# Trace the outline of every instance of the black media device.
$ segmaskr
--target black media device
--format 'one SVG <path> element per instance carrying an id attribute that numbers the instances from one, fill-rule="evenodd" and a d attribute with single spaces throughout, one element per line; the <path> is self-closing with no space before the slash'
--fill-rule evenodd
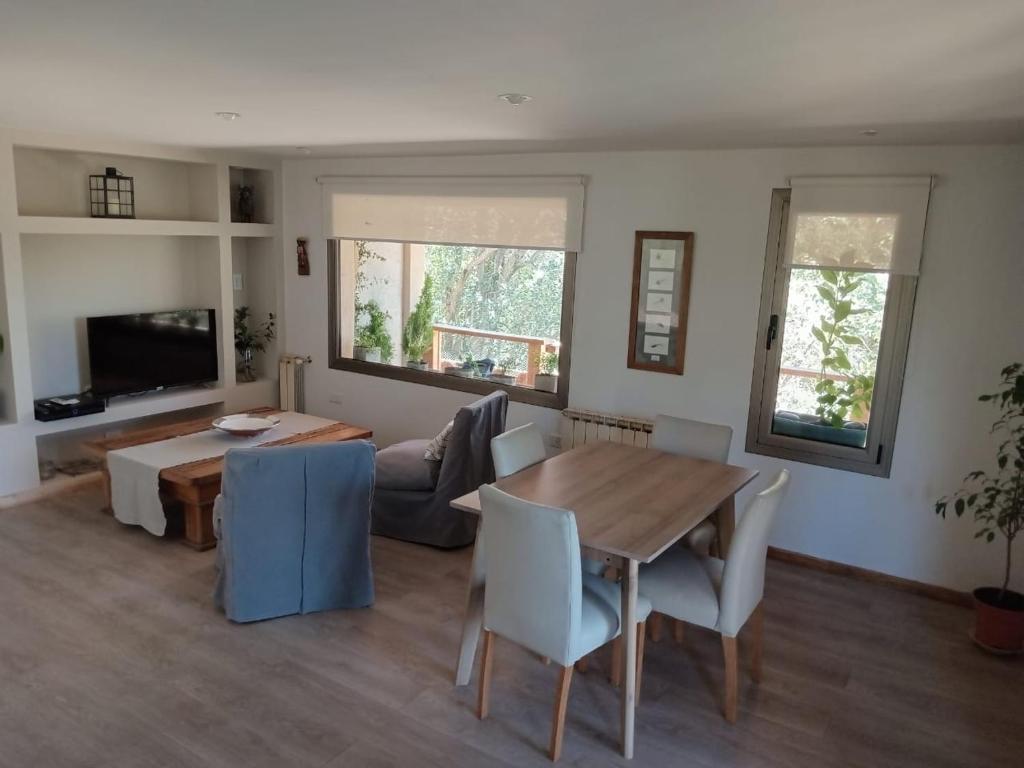
<path id="1" fill-rule="evenodd" d="M 88 351 L 92 396 L 98 399 L 156 391 L 172 387 L 193 386 L 217 381 L 219 377 L 216 318 L 214 309 L 187 309 L 173 311 L 87 318 Z"/>
<path id="2" fill-rule="evenodd" d="M 52 421 L 90 414 L 99 413 L 105 411 L 105 404 L 103 400 L 95 397 L 88 393 L 72 394 L 37 400 L 34 403 L 35 419 L 41 421 Z"/>

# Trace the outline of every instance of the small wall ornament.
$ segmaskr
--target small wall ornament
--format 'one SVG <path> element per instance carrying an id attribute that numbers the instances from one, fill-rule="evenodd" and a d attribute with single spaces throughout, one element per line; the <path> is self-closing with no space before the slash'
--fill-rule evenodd
<path id="1" fill-rule="evenodd" d="M 310 276 L 310 264 L 307 246 L 307 238 L 297 238 L 297 271 L 299 276 Z"/>
<path id="2" fill-rule="evenodd" d="M 91 216 L 99 218 L 135 218 L 134 191 L 134 177 L 120 175 L 115 167 L 106 167 L 103 175 L 89 175 L 90 205 Z"/>

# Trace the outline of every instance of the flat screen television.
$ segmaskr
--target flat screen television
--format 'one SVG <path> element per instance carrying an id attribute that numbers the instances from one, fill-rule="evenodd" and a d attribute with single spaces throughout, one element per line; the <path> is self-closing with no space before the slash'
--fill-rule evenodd
<path id="1" fill-rule="evenodd" d="M 87 340 L 92 395 L 103 398 L 149 392 L 172 387 L 204 384 L 219 379 L 215 310 L 211 309 L 186 309 L 173 311 L 87 318 Z"/>

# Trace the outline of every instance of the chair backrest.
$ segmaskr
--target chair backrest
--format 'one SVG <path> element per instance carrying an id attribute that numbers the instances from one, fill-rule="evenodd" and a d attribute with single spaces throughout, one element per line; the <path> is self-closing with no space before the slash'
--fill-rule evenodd
<path id="1" fill-rule="evenodd" d="M 768 539 L 772 525 L 789 483 L 789 471 L 784 469 L 778 475 L 772 484 L 753 498 L 742 517 L 731 542 L 723 574 L 720 597 L 719 631 L 728 636 L 736 636 L 763 596 Z"/>
<path id="2" fill-rule="evenodd" d="M 522 426 L 508 431 L 491 439 L 491 449 L 496 476 L 498 478 L 506 477 L 519 471 L 542 461 L 547 457 L 540 429 L 533 422 Z"/>
<path id="3" fill-rule="evenodd" d="M 242 622 L 328 609 L 363 607 L 372 603 L 374 595 L 370 556 L 370 513 L 374 482 L 374 446 L 363 440 L 329 444 L 240 449 L 227 451 L 218 511 L 221 517 L 219 529 L 217 600 L 231 620 Z"/>
<path id="4" fill-rule="evenodd" d="M 574 663 L 570 650 L 581 625 L 582 603 L 581 555 L 576 521 L 572 512 L 531 503 L 505 493 L 490 485 L 479 488 L 483 518 L 487 589 L 485 594 L 484 623 L 486 628 L 564 666 Z"/>
<path id="5" fill-rule="evenodd" d="M 439 472 L 436 492 L 448 500 L 469 492 L 483 484 L 493 482 L 495 477 L 490 445 L 492 438 L 504 432 L 509 397 L 506 392 L 499 390 L 459 409 L 454 419 L 453 428 Z"/>
<path id="6" fill-rule="evenodd" d="M 733 432 L 732 427 L 659 414 L 656 417 L 650 447 L 662 451 L 694 458 L 715 461 L 723 463 L 727 462 Z"/>

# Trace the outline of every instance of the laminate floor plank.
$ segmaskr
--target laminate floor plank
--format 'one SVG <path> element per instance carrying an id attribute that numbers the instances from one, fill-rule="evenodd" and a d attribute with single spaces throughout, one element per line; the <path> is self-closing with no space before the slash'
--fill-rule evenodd
<path id="1" fill-rule="evenodd" d="M 501 638 L 496 642 L 490 718 L 475 719 L 475 686 L 452 687 L 471 552 L 439 550 L 383 539 L 372 542 L 377 602 L 371 609 L 289 617 L 247 625 L 232 625 L 211 605 L 215 552 L 200 552 L 119 524 L 103 512 L 99 488 L 84 486 L 52 498 L 0 511 L 0 766 L 138 766 L 142 768 L 189 766 L 433 766 L 470 767 L 545 766 L 556 670 Z M 879 586 L 772 561 L 768 567 L 765 609 L 764 681 L 758 687 L 749 678 L 749 647 L 741 634 L 739 721 L 730 727 L 721 716 L 724 668 L 717 635 L 691 626 L 681 647 L 667 638 L 647 645 L 634 761 L 627 763 L 618 754 L 619 694 L 608 682 L 609 651 L 596 652 L 586 673 L 573 675 L 561 764 L 597 768 L 605 766 L 875 768 L 879 766 L 1016 766 L 1024 753 L 1024 663 L 983 655 L 966 640 L 970 611 Z"/>

